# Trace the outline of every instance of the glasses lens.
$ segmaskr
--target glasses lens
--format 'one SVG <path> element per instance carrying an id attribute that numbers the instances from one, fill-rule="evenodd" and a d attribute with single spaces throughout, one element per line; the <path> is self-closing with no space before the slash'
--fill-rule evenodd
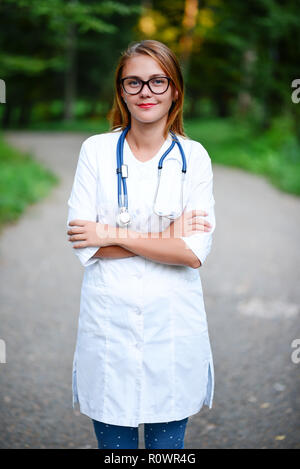
<path id="1" fill-rule="evenodd" d="M 124 88 L 127 93 L 132 94 L 138 93 L 140 91 L 142 84 L 140 80 L 139 79 L 131 78 L 126 78 L 123 83 Z"/>
<path id="2" fill-rule="evenodd" d="M 160 94 L 165 92 L 167 90 L 168 86 L 168 79 L 164 77 L 155 77 L 149 81 L 149 85 L 152 92 L 156 94 Z M 123 85 L 125 90 L 128 94 L 135 94 L 139 93 L 142 87 L 142 81 L 136 78 L 127 78 L 123 81 Z"/>
<path id="3" fill-rule="evenodd" d="M 168 87 L 168 79 L 163 77 L 157 77 L 152 79 L 151 79 L 149 84 L 152 91 L 159 94 L 165 92 Z"/>

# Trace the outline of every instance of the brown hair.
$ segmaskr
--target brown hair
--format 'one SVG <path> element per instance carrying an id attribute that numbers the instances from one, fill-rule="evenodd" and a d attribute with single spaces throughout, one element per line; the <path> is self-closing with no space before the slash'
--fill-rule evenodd
<path id="1" fill-rule="evenodd" d="M 178 90 L 178 99 L 174 102 L 170 108 L 166 126 L 164 130 L 164 138 L 167 138 L 169 130 L 177 134 L 187 138 L 183 128 L 183 120 L 182 116 L 183 112 L 184 88 L 183 78 L 179 62 L 175 54 L 164 44 L 155 40 L 145 40 L 138 42 L 130 43 L 127 49 L 122 54 L 116 69 L 115 76 L 115 93 L 113 105 L 107 116 L 110 123 L 110 131 L 121 128 L 123 130 L 131 123 L 131 116 L 121 96 L 121 85 L 120 81 L 123 67 L 128 59 L 138 54 L 148 55 L 158 62 L 158 63 L 164 71 L 173 81 L 170 85 Z"/>

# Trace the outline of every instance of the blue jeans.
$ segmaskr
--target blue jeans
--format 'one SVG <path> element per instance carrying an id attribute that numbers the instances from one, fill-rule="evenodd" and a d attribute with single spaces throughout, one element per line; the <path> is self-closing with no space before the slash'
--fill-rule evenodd
<path id="1" fill-rule="evenodd" d="M 184 438 L 186 426 L 188 419 L 188 417 L 182 420 L 163 423 L 145 423 L 144 427 L 145 449 L 184 449 Z M 98 449 L 138 449 L 138 427 L 130 427 L 107 424 L 92 419 L 96 436 L 98 441 Z"/>

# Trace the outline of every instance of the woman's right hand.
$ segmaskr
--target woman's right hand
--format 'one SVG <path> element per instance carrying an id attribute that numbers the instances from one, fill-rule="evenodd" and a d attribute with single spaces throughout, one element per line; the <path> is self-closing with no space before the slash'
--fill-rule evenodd
<path id="1" fill-rule="evenodd" d="M 201 210 L 192 210 L 188 212 L 183 211 L 182 215 L 173 222 L 171 223 L 169 228 L 171 232 L 171 237 L 180 237 L 182 236 L 187 237 L 192 235 L 198 232 L 209 232 L 211 229 L 211 224 L 205 219 L 199 217 L 204 217 L 208 215 L 207 211 Z"/>

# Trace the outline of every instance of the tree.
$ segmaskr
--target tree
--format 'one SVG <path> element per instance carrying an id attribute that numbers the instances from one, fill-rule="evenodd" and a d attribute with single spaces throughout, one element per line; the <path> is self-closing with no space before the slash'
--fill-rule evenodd
<path id="1" fill-rule="evenodd" d="M 73 105 L 76 95 L 78 60 L 78 50 L 81 38 L 93 33 L 99 36 L 107 35 L 114 36 L 119 32 L 119 27 L 116 21 L 112 23 L 111 18 L 118 19 L 125 16 L 136 15 L 141 10 L 138 5 L 128 5 L 119 1 L 73 0 L 49 0 L 41 2 L 40 0 L 1 0 L 0 11 L 3 26 L 0 36 L 0 46 L 2 51 L 0 55 L 0 76 L 8 81 L 9 87 L 6 109 L 3 119 L 4 126 L 9 124 L 12 107 L 20 107 L 19 123 L 24 124 L 28 122 L 30 111 L 34 102 L 47 96 L 53 96 L 57 93 L 53 84 L 55 75 L 64 74 L 64 116 L 67 120 L 73 117 Z"/>

